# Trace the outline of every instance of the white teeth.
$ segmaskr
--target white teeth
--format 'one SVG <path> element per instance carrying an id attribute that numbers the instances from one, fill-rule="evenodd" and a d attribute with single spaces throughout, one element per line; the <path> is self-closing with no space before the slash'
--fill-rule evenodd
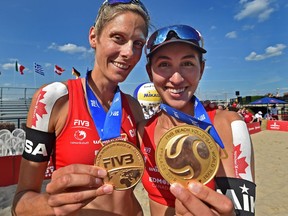
<path id="1" fill-rule="evenodd" d="M 128 69 L 129 65 L 127 65 L 121 64 L 117 62 L 113 62 L 114 65 L 119 68 L 124 69 Z"/>
<path id="2" fill-rule="evenodd" d="M 168 89 L 169 92 L 172 93 L 176 94 L 179 93 L 183 92 L 185 89 L 186 88 L 182 88 L 180 89 Z"/>

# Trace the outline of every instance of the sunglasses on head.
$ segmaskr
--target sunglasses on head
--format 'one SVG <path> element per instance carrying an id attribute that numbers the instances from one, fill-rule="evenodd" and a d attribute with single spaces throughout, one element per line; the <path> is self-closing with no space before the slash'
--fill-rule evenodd
<path id="1" fill-rule="evenodd" d="M 124 4 L 133 4 L 138 5 L 143 9 L 147 16 L 149 16 L 148 10 L 146 8 L 143 3 L 139 0 L 105 0 L 103 4 L 107 3 L 109 5 Z"/>
<path id="2" fill-rule="evenodd" d="M 146 43 L 145 50 L 147 56 L 148 56 L 159 46 L 163 43 L 172 39 L 177 39 L 177 41 L 183 41 L 195 46 L 200 52 L 205 53 L 207 51 L 203 48 L 204 44 L 203 39 L 199 31 L 189 26 L 185 25 L 172 25 L 174 26 L 170 26 L 159 29 L 152 34 L 149 38 Z"/>

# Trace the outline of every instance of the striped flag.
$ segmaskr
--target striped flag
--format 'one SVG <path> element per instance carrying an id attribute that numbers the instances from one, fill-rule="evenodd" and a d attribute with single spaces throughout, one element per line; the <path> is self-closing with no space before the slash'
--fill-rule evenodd
<path id="1" fill-rule="evenodd" d="M 16 61 L 15 66 L 16 71 L 19 72 L 20 72 L 21 76 L 22 74 L 23 76 L 24 72 L 25 67 L 24 66 L 20 64 Z"/>
<path id="2" fill-rule="evenodd" d="M 81 75 L 79 71 L 77 71 L 73 66 L 72 68 L 72 76 L 73 74 L 76 78 L 76 79 L 80 77 Z"/>
<path id="3" fill-rule="evenodd" d="M 40 64 L 34 63 L 34 72 L 44 76 L 44 72 L 43 68 Z"/>
<path id="4" fill-rule="evenodd" d="M 60 75 L 66 70 L 62 68 L 57 65 L 55 65 L 54 68 L 54 72 L 59 75 Z"/>

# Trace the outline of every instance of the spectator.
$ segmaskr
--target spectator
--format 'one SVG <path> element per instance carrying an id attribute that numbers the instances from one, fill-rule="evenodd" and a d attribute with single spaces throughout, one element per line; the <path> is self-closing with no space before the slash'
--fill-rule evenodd
<path id="1" fill-rule="evenodd" d="M 263 117 L 262 116 L 262 112 L 260 111 L 257 112 L 259 113 L 256 113 L 254 117 L 255 117 L 254 120 L 254 122 L 260 122 L 260 124 L 261 124 Z"/>
<path id="2" fill-rule="evenodd" d="M 150 117 L 149 113 L 146 111 L 143 112 L 144 116 L 145 119 L 149 119 Z"/>
<path id="3" fill-rule="evenodd" d="M 218 105 L 218 109 L 220 110 L 224 110 L 224 105 Z"/>
<path id="4" fill-rule="evenodd" d="M 254 119 L 253 115 L 250 111 L 246 109 L 244 112 L 244 119 L 245 123 L 252 123 Z"/>
<path id="5" fill-rule="evenodd" d="M 242 118 L 240 119 L 244 120 L 243 109 L 239 109 L 237 112 L 237 114 Z"/>
<path id="6" fill-rule="evenodd" d="M 273 119 L 271 113 L 269 109 L 265 115 L 264 114 L 264 119 L 271 120 Z"/>
<path id="7" fill-rule="evenodd" d="M 276 120 L 278 120 L 278 110 L 276 106 L 276 104 L 274 104 L 271 109 L 272 118 Z"/>
<path id="8" fill-rule="evenodd" d="M 152 106 L 150 105 L 148 109 L 148 113 L 151 118 L 154 114 L 154 111 Z"/>

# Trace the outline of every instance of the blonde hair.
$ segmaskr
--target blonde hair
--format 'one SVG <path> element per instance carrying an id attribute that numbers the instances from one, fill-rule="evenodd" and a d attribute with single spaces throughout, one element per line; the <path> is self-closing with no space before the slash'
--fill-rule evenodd
<path id="1" fill-rule="evenodd" d="M 98 15 L 95 21 L 95 31 L 97 36 L 100 36 L 106 24 L 110 22 L 112 20 L 119 15 L 128 11 L 138 14 L 143 18 L 146 24 L 146 28 L 145 37 L 149 36 L 148 35 L 149 28 L 150 24 L 150 18 L 146 11 L 144 11 L 140 5 L 131 3 L 129 4 L 121 4 L 109 5 L 108 3 L 104 3 L 100 8 L 98 14 Z"/>

